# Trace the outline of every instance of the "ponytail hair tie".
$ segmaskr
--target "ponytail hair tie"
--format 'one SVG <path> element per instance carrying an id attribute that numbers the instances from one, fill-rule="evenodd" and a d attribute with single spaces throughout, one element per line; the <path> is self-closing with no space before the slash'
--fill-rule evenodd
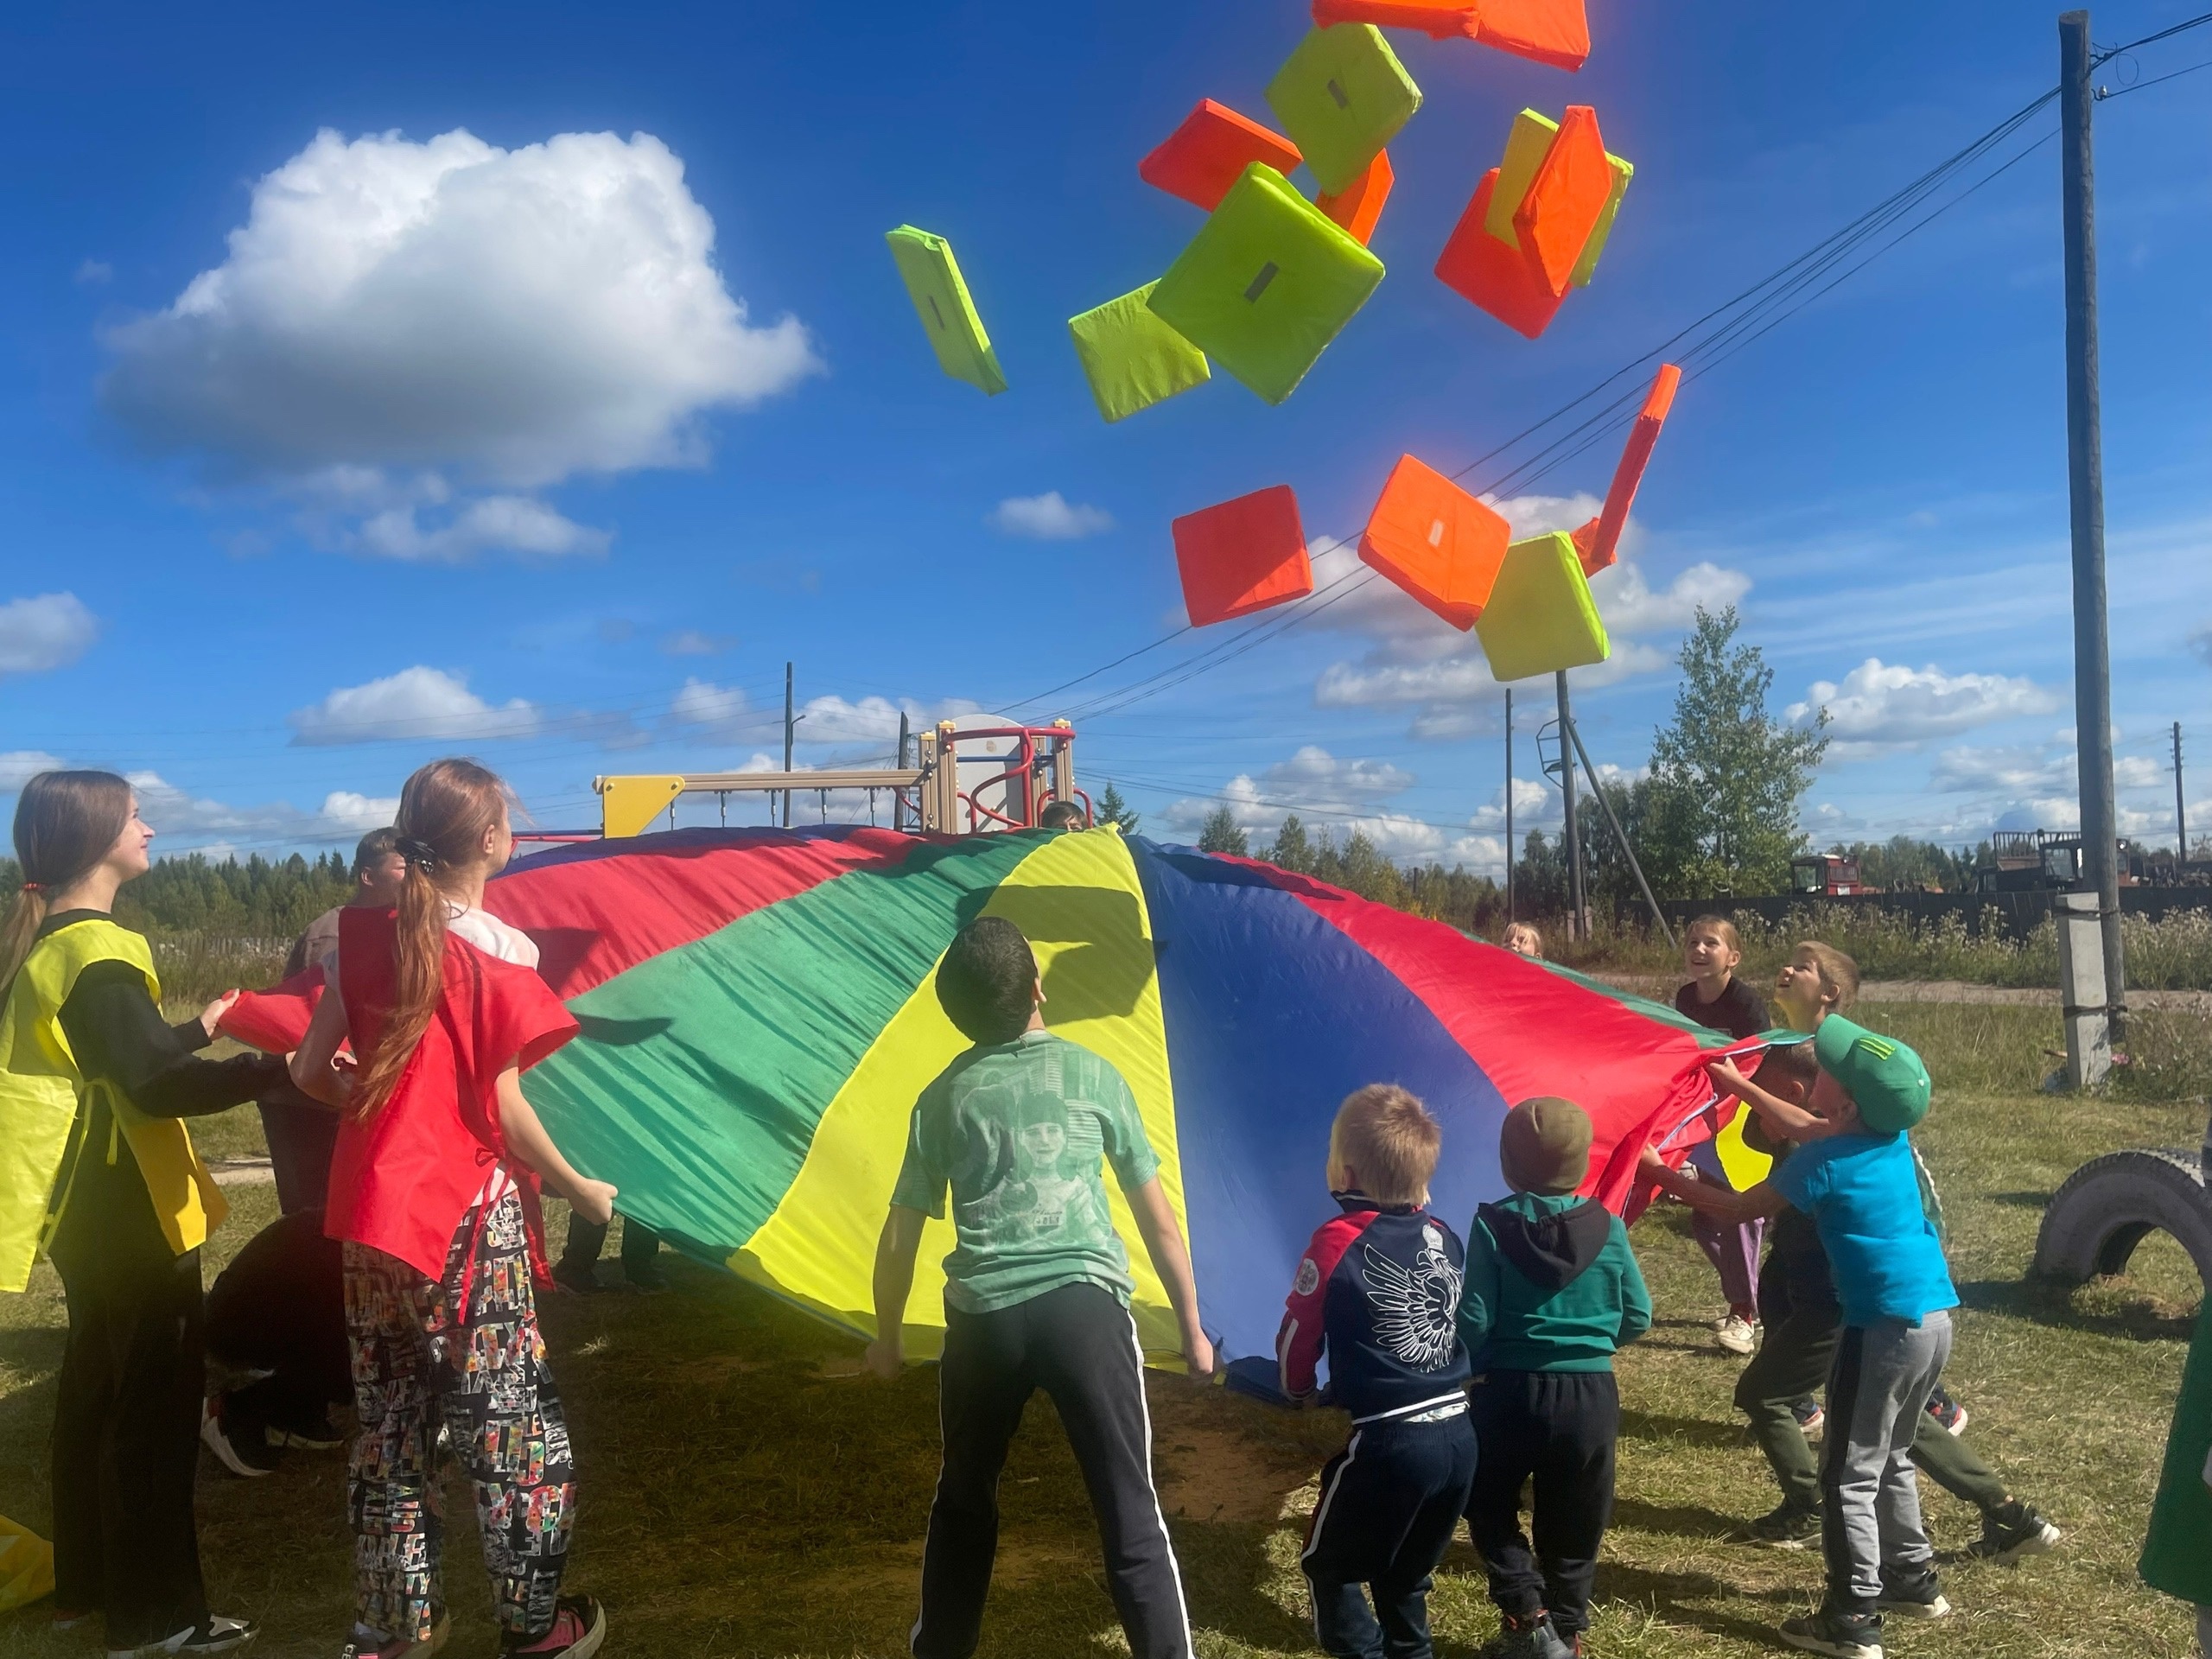
<path id="1" fill-rule="evenodd" d="M 27 893 L 39 893 L 43 890 L 41 883 L 27 880 L 22 884 L 21 891 Z"/>
<path id="2" fill-rule="evenodd" d="M 408 864 L 428 874 L 433 871 L 438 861 L 437 854 L 430 844 L 418 838 L 403 836 L 397 838 L 394 844 L 395 849 Z"/>

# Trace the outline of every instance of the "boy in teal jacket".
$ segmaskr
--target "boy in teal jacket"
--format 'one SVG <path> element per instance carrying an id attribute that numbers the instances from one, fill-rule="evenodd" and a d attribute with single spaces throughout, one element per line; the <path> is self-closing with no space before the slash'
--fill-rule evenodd
<path id="1" fill-rule="evenodd" d="M 1586 1112 L 1564 1098 L 1535 1098 L 1513 1108 L 1500 1133 L 1500 1166 L 1511 1196 L 1478 1209 L 1468 1232 L 1459 1326 L 1474 1367 L 1470 1403 L 1480 1452 L 1466 1512 L 1471 1539 L 1485 1560 L 1491 1597 L 1502 1613 L 1504 1652 L 1521 1659 L 1561 1659 L 1580 1653 L 1599 1548 L 1612 1506 L 1619 1408 L 1611 1355 L 1650 1326 L 1650 1297 L 1620 1218 L 1575 1192 L 1586 1175 L 1592 1129 Z M 1533 1548 L 1519 1525 L 1519 1493 L 1534 1475 Z"/>

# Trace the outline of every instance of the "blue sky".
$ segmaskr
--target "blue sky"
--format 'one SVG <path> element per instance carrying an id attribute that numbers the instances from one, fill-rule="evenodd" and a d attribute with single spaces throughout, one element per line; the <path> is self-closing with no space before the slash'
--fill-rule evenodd
<path id="1" fill-rule="evenodd" d="M 1168 521 L 1262 486 L 1294 484 L 1317 551 L 1356 531 L 1401 452 L 1454 472 L 1858 214 L 2056 82 L 2053 13 L 1955 3 L 1839 9 L 1591 2 L 1593 56 L 1575 76 L 1472 46 L 1392 36 L 1427 102 L 1392 148 L 1399 185 L 1373 243 L 1390 275 L 1287 404 L 1271 410 L 1228 378 L 1111 428 L 1091 408 L 1064 320 L 1157 276 L 1199 226 L 1198 212 L 1141 183 L 1135 165 L 1205 95 L 1265 118 L 1264 85 L 1306 26 L 1291 0 L 1184 5 L 528 8 L 16 7 L 0 28 L 0 129 L 10 150 L 0 259 L 0 791 L 53 758 L 137 773 L 165 847 L 271 851 L 351 841 L 430 755 L 474 751 L 512 779 L 542 825 L 591 824 L 594 773 L 739 766 L 776 748 L 784 662 L 795 661 L 810 764 L 885 749 L 898 707 L 1075 715 L 1084 781 L 1113 778 L 1155 831 L 1183 834 L 1218 798 L 1262 834 L 1294 804 L 1314 823 L 1364 826 L 1395 855 L 1495 867 L 1503 785 L 1499 702 L 1477 654 L 1383 584 L 1207 673 L 1111 711 L 1112 694 L 1217 643 L 1190 635 L 1041 703 L 1033 696 L 1159 639 L 1180 622 Z M 1820 838 L 2069 823 L 2074 783 L 2056 147 L 2050 143 L 1953 213 L 1683 391 L 1639 500 L 1624 567 L 1599 580 L 1616 660 L 1579 676 L 1578 712 L 1599 761 L 1634 768 L 1672 701 L 1671 657 L 1694 604 L 1735 601 L 1776 671 L 1776 707 L 1828 705 L 1838 740 L 1805 820 Z M 2123 822 L 2150 838 L 2172 834 L 2166 725 L 2183 721 L 2212 779 L 2212 289 L 2211 73 L 2098 106 L 2106 464 Z M 1529 343 L 1443 289 L 1429 266 L 1516 111 L 1588 102 L 1637 175 L 1596 282 Z M 938 373 L 880 239 L 904 220 L 953 239 L 1013 388 L 992 399 Z M 1541 480 L 1517 521 L 1572 524 L 1611 475 L 1610 442 Z M 2211 29 L 2107 67 L 2114 87 L 2212 59 Z M 2188 9 L 2128 3 L 2094 14 L 2101 41 L 2148 35 Z M 1516 795 L 1523 823 L 1557 812 L 1524 740 Z"/>

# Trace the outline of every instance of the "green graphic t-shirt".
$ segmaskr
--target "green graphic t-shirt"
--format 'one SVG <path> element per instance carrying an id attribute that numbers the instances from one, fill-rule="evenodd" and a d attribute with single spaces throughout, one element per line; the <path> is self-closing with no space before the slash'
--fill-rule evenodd
<path id="1" fill-rule="evenodd" d="M 1159 1167 L 1129 1086 L 1111 1065 L 1096 1054 L 1046 1032 L 1032 1031 L 1005 1045 L 974 1047 L 957 1059 L 923 1091 L 912 1113 L 908 1146 L 891 1202 L 943 1218 L 948 1184 L 958 1246 L 944 1260 L 947 1305 L 965 1313 L 988 1313 L 1075 1282 L 1098 1284 L 1128 1304 L 1132 1290 L 1127 1253 L 1114 1228 L 1102 1179 L 1102 1161 L 1110 1160 L 1124 1192 L 1153 1179 Z"/>

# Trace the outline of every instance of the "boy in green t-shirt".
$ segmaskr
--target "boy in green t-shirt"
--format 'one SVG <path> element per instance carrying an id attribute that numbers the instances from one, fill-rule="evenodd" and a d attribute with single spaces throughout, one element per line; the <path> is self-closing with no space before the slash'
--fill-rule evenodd
<path id="1" fill-rule="evenodd" d="M 1030 1395 L 1041 1387 L 1056 1405 L 1097 1512 L 1111 1592 L 1135 1659 L 1188 1659 L 1192 1643 L 1180 1578 L 1151 1478 L 1151 1436 L 1127 1253 L 1114 1229 L 1100 1167 L 1109 1160 L 1180 1325 L 1184 1354 L 1193 1376 L 1212 1371 L 1212 1348 L 1200 1328 L 1189 1257 L 1129 1086 L 1107 1060 L 1046 1030 L 1041 983 L 1028 943 L 1009 921 L 985 917 L 961 930 L 938 969 L 938 996 L 950 1019 L 974 1044 L 921 1092 L 877 1254 L 874 1283 L 878 1335 L 867 1357 L 878 1376 L 895 1378 L 902 1362 L 902 1324 L 925 1217 L 943 1217 L 949 1186 L 957 1245 L 944 1260 L 946 1333 L 938 1380 L 944 1453 L 925 1553 L 920 1614 L 911 1641 L 917 1659 L 966 1659 L 975 1649 L 996 1550 L 998 1476 Z"/>

